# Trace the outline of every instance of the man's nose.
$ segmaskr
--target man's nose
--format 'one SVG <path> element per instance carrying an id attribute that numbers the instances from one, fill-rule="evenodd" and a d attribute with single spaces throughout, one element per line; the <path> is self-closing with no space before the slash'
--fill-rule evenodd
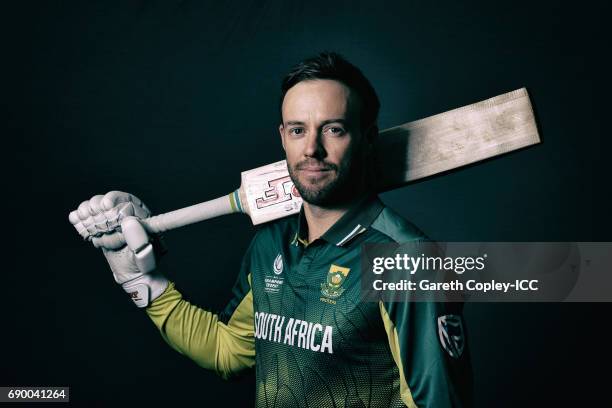
<path id="1" fill-rule="evenodd" d="M 304 154 L 307 157 L 311 157 L 320 158 L 325 157 L 325 151 L 324 147 L 322 143 L 321 132 L 318 130 L 312 130 L 306 137 L 306 142 Z"/>

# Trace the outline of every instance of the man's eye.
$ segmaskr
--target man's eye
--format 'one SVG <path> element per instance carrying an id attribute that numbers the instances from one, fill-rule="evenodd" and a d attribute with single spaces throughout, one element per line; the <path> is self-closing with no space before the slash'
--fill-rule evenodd
<path id="1" fill-rule="evenodd" d="M 290 129 L 290 134 L 295 135 L 299 135 L 303 133 L 303 129 L 301 128 L 294 128 Z"/>
<path id="2" fill-rule="evenodd" d="M 343 128 L 339 127 L 331 127 L 327 129 L 328 132 L 335 135 L 340 135 L 344 133 L 345 132 Z"/>

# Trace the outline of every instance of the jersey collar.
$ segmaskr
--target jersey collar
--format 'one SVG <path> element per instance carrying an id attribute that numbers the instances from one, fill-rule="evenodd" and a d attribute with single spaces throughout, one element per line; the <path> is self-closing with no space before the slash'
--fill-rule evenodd
<path id="1" fill-rule="evenodd" d="M 376 195 L 371 195 L 359 200 L 327 231 L 319 238 L 340 247 L 347 246 L 358 236 L 367 230 L 375 219 L 380 213 L 385 206 Z M 297 246 L 301 245 L 306 246 L 309 244 L 307 238 L 307 227 L 303 206 L 297 219 L 297 231 L 291 243 Z"/>

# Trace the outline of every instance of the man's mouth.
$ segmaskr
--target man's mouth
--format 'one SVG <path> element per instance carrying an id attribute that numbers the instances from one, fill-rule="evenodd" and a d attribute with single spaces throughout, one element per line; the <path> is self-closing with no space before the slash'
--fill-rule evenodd
<path id="1" fill-rule="evenodd" d="M 329 166 L 321 165 L 301 165 L 303 166 L 298 166 L 297 170 L 306 176 L 311 177 L 317 177 L 322 175 L 333 170 L 333 168 Z"/>

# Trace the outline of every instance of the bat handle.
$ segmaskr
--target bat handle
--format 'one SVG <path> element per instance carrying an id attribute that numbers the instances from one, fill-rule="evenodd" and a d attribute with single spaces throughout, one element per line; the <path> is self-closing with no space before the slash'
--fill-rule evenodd
<path id="1" fill-rule="evenodd" d="M 244 195 L 241 187 L 233 192 L 227 195 L 208 201 L 180 209 L 141 220 L 142 224 L 149 233 L 160 233 L 191 224 L 229 214 L 236 213 L 248 213 L 248 209 L 245 205 Z"/>

